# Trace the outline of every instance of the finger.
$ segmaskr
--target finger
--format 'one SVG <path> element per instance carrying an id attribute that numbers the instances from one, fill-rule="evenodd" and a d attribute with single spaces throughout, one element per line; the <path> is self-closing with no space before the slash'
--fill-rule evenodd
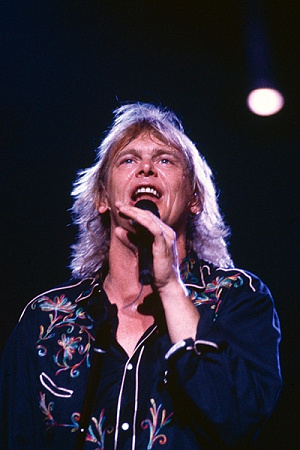
<path id="1" fill-rule="evenodd" d="M 171 229 L 165 224 L 156 216 L 152 212 L 145 210 L 140 209 L 120 202 L 116 202 L 116 206 L 121 214 L 131 219 L 135 222 L 138 223 L 149 230 L 153 235 L 154 237 L 165 234 L 169 234 L 171 233 L 167 230 Z"/>

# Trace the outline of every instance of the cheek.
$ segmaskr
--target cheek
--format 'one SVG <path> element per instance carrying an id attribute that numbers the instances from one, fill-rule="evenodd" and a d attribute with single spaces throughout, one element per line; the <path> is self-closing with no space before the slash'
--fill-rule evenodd
<path id="1" fill-rule="evenodd" d="M 192 201 L 193 195 L 191 187 L 189 182 L 184 176 L 181 182 L 178 194 L 178 199 L 179 203 L 184 206 L 182 207 L 185 209 L 189 209 L 190 206 Z"/>
<path id="2" fill-rule="evenodd" d="M 186 196 L 190 196 L 191 194 L 192 189 L 191 188 L 191 184 L 188 177 L 186 177 L 182 172 L 180 175 L 179 173 L 176 179 L 176 183 L 174 186 L 175 190 L 180 194 L 178 195 Z"/>
<path id="3" fill-rule="evenodd" d="M 118 199 L 122 198 L 123 199 L 125 192 L 127 186 L 132 178 L 132 169 L 131 171 L 127 170 L 115 170 L 109 177 L 108 179 L 107 186 L 108 197 L 112 199 L 118 198 Z"/>

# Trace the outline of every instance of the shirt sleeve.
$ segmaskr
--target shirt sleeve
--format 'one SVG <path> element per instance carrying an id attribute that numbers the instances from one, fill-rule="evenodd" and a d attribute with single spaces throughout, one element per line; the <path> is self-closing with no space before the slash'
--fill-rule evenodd
<path id="1" fill-rule="evenodd" d="M 208 307 L 199 306 L 200 318 L 195 341 L 189 339 L 176 344 L 170 350 L 166 356 L 169 366 L 169 375 L 171 394 L 180 415 L 193 424 L 196 433 L 203 434 L 216 445 L 242 448 L 241 444 L 252 441 L 255 435 L 273 410 L 281 387 L 281 378 L 278 351 L 280 336 L 280 330 L 278 318 L 270 292 L 264 284 L 257 278 L 250 280 L 244 276 L 242 287 L 231 286 L 221 297 L 218 313 L 212 314 Z"/>
<path id="2" fill-rule="evenodd" d="M 39 436 L 38 413 L 35 411 L 37 402 L 33 402 L 36 397 L 34 378 L 31 373 L 34 371 L 34 362 L 30 355 L 28 343 L 30 340 L 30 330 L 33 328 L 29 326 L 25 334 L 24 322 L 27 320 L 25 316 L 22 321 L 18 323 L 10 337 L 2 355 L 0 370 L 0 448 L 17 450 L 26 449 L 39 448 L 37 441 Z"/>

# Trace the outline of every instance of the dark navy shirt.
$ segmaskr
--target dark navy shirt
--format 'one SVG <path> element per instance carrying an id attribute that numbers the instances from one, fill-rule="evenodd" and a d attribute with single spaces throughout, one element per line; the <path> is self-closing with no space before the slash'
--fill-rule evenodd
<path id="1" fill-rule="evenodd" d="M 2 357 L 1 374 L 1 422 L 0 447 L 4 449 L 68 450 L 74 447 L 84 400 L 96 348 L 102 345 L 97 340 L 108 320 L 112 329 L 105 354 L 101 355 L 102 367 L 96 373 L 96 389 L 93 395 L 93 405 L 84 447 L 86 450 L 107 449 L 124 450 L 135 449 L 142 450 L 251 448 L 256 434 L 273 409 L 281 386 L 278 350 L 280 335 L 279 323 L 269 289 L 255 276 L 240 269 L 221 269 L 198 259 L 192 252 L 181 264 L 181 276 L 200 315 L 196 340 L 190 339 L 171 345 L 160 304 L 156 304 L 155 323 L 143 335 L 130 358 L 114 338 L 118 318 L 101 285 L 101 274 L 89 279 L 71 281 L 36 297 L 27 306 L 10 338 Z M 153 308 L 152 299 L 143 308 Z"/>

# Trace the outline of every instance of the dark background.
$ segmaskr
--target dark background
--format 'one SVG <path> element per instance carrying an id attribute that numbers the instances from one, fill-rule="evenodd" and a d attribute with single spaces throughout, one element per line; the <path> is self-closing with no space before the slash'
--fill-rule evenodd
<path id="1" fill-rule="evenodd" d="M 77 170 L 91 165 L 94 159 L 94 149 L 112 120 L 111 111 L 123 101 L 143 101 L 159 103 L 172 109 L 182 118 L 188 135 L 196 142 L 212 167 L 220 190 L 220 203 L 232 233 L 230 250 L 237 265 L 258 274 L 272 290 L 281 320 L 283 332 L 281 353 L 284 387 L 275 412 L 259 439 L 258 449 L 299 449 L 299 366 L 298 247 L 299 213 L 297 176 L 299 172 L 299 160 L 300 4 L 299 0 L 264 0 L 259 2 L 268 40 L 274 78 L 285 95 L 286 105 L 278 115 L 263 118 L 254 115 L 247 110 L 245 102 L 251 79 L 246 57 L 245 31 L 247 27 L 245 2 L 229 0 L 161 0 L 53 1 L 7 0 L 1 2 L 1 122 L 1 177 L 1 327 L 0 342 L 2 348 L 26 303 L 35 295 L 69 278 L 69 249 L 77 232 L 70 224 L 70 192 Z"/>

